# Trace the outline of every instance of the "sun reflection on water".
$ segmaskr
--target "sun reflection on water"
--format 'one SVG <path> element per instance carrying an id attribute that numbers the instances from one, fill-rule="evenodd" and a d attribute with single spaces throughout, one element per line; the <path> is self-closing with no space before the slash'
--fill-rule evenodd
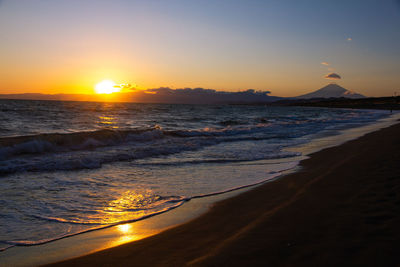
<path id="1" fill-rule="evenodd" d="M 120 193 L 119 197 L 112 200 L 107 203 L 102 209 L 98 211 L 99 213 L 93 216 L 92 215 L 92 220 L 102 224 L 111 224 L 123 221 L 127 221 L 136 219 L 144 216 L 156 210 L 157 204 L 159 204 L 160 196 L 156 195 L 150 190 L 137 191 L 135 190 L 129 190 L 122 193 Z M 124 224 L 118 226 L 118 229 L 128 231 L 129 229 L 129 225 Z"/>
<path id="2" fill-rule="evenodd" d="M 117 118 L 109 115 L 108 116 L 104 115 L 105 116 L 98 116 L 99 121 L 97 122 L 101 125 L 105 125 L 115 129 L 119 128 L 117 124 Z"/>

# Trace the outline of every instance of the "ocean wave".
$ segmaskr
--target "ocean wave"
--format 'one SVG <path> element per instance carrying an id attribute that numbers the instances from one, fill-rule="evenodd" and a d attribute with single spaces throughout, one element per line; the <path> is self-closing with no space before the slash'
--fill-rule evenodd
<path id="1" fill-rule="evenodd" d="M 197 137 L 195 136 L 211 137 L 232 136 L 237 135 L 252 134 L 264 131 L 272 125 L 268 123 L 262 124 L 264 123 L 260 123 L 255 125 L 239 125 L 237 126 L 229 125 L 223 128 L 210 127 L 206 127 L 202 129 L 198 130 L 179 130 L 169 131 L 165 134 L 179 137 Z"/>
<path id="2" fill-rule="evenodd" d="M 143 166 L 149 165 L 150 166 L 172 166 L 185 165 L 208 164 L 212 163 L 216 164 L 233 163 L 244 162 L 264 160 L 274 159 L 293 158 L 301 155 L 301 153 L 297 152 L 283 151 L 279 151 L 279 152 L 267 154 L 262 156 L 258 155 L 253 155 L 253 157 L 249 157 L 245 158 L 244 157 L 235 159 L 234 158 L 224 159 L 206 159 L 186 160 L 174 161 L 160 162 L 138 163 L 138 165 Z"/>
<path id="3" fill-rule="evenodd" d="M 248 122 L 240 120 L 236 120 L 231 119 L 227 120 L 224 120 L 219 122 L 219 124 L 225 126 L 240 125 L 247 124 Z"/>
<path id="4" fill-rule="evenodd" d="M 94 131 L 86 131 L 67 133 L 46 133 L 26 136 L 4 137 L 0 138 L 0 161 L 23 155 L 41 154 L 85 150 L 92 150 L 101 147 L 114 146 L 123 144 L 136 142 L 138 143 L 155 141 L 167 138 L 180 138 L 203 137 L 213 138 L 230 137 L 233 141 L 242 139 L 244 135 L 250 139 L 256 140 L 261 137 L 256 134 L 263 133 L 277 134 L 277 130 L 270 130 L 271 127 L 308 127 L 316 121 L 308 120 L 288 119 L 279 121 L 269 120 L 262 118 L 257 118 L 251 125 L 242 120 L 223 120 L 218 123 L 223 127 L 206 127 L 198 129 L 164 129 L 158 125 L 154 125 L 150 127 L 134 129 L 123 129 L 119 130 L 105 129 Z M 323 128 L 330 125 L 315 125 L 316 128 Z M 332 121 L 331 125 L 335 125 L 339 122 Z M 297 131 L 302 135 L 301 128 Z M 268 137 L 273 139 L 273 136 Z M 286 133 L 293 134 L 291 132 Z"/>
<path id="5" fill-rule="evenodd" d="M 254 118 L 253 124 L 246 124 L 241 120 L 220 120 L 227 125 L 200 128 L 196 129 L 164 129 L 158 125 L 132 129 L 120 129 L 116 130 L 106 129 L 94 131 L 85 131 L 69 133 L 52 133 L 27 136 L 7 137 L 0 138 L 0 175 L 6 175 L 11 173 L 27 171 L 36 172 L 63 170 L 95 169 L 100 168 L 102 164 L 120 161 L 128 161 L 152 157 L 166 156 L 187 151 L 197 150 L 220 143 L 269 140 L 273 143 L 287 142 L 280 147 L 270 153 L 246 154 L 245 158 L 241 152 L 230 159 L 209 159 L 210 163 L 224 162 L 224 160 L 239 161 L 266 159 L 281 156 L 280 151 L 282 147 L 290 145 L 291 140 L 332 127 L 343 126 L 343 122 L 332 119 L 332 123 L 323 123 L 305 119 L 301 117 L 297 118 L 290 118 L 296 116 L 287 116 L 277 120 L 271 119 L 267 120 L 263 117 Z"/>
<path id="6" fill-rule="evenodd" d="M 271 135 L 265 138 L 245 137 L 203 138 L 197 137 L 177 140 L 165 139 L 161 142 L 152 142 L 145 144 L 133 144 L 116 146 L 111 148 L 107 147 L 89 151 L 76 151 L 24 157 L 20 157 L 16 159 L 11 159 L 0 161 L 0 175 L 7 175 L 12 173 L 28 171 L 29 172 L 40 172 L 61 170 L 62 171 L 68 171 L 84 169 L 94 169 L 101 168 L 103 164 L 122 161 L 128 161 L 146 159 L 153 157 L 167 156 L 180 153 L 187 151 L 195 151 L 210 146 L 228 142 L 231 143 L 243 141 L 248 141 L 270 139 Z M 221 154 L 219 158 L 210 157 L 198 160 L 185 160 L 171 164 L 193 164 L 224 163 L 257 160 L 279 158 L 285 158 L 298 156 L 298 153 L 282 151 L 283 146 L 279 144 L 267 145 L 267 147 L 260 147 L 255 151 L 247 151 L 239 150 Z M 285 141 L 284 146 L 293 145 L 293 142 Z"/>
<path id="7" fill-rule="evenodd" d="M 206 146 L 214 145 L 223 142 L 234 142 L 250 140 L 259 140 L 275 138 L 275 135 L 267 134 L 263 136 L 253 136 L 252 134 L 262 133 L 269 126 L 259 125 L 251 127 L 227 127 L 219 129 L 206 128 L 198 130 L 164 130 L 157 125 L 147 129 L 121 130 L 103 130 L 91 132 L 83 132 L 63 134 L 44 134 L 27 136 L 0 138 L 0 175 L 23 171 L 41 171 L 64 170 L 92 169 L 99 168 L 105 163 L 140 159 L 157 156 L 169 155 L 186 151 L 197 150 Z"/>
<path id="8" fill-rule="evenodd" d="M 129 142 L 141 142 L 157 140 L 167 137 L 191 137 L 202 136 L 206 137 L 215 136 L 229 136 L 241 134 L 245 134 L 262 130 L 269 125 L 259 125 L 243 127 L 234 127 L 229 126 L 224 128 L 205 128 L 197 130 L 163 130 L 160 126 L 156 125 L 150 128 L 144 129 L 112 130 L 108 129 L 93 131 L 89 131 L 70 133 L 52 133 L 27 136 L 7 137 L 0 138 L 0 160 L 9 158 L 15 156 L 27 154 L 42 154 L 48 152 L 59 152 L 94 149 L 98 147 L 113 146 Z"/>
<path id="9" fill-rule="evenodd" d="M 56 133 L 42 134 L 27 136 L 8 137 L 0 138 L 0 160 L 19 155 L 28 154 L 42 154 L 48 152 L 57 152 L 92 149 L 99 147 L 116 145 L 128 141 L 144 141 L 162 137 L 162 130 L 156 127 L 155 128 L 131 130 L 107 130 L 109 129 L 95 131 L 68 133 Z"/>

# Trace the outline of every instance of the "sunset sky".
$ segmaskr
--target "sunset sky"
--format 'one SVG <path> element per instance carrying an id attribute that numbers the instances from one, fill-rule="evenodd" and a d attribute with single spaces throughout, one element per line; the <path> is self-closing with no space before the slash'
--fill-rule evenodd
<path id="1" fill-rule="evenodd" d="M 0 93 L 93 93 L 95 84 L 107 78 L 119 84 L 126 83 L 135 84 L 141 89 L 165 86 L 173 88 L 198 87 L 229 91 L 244 90 L 250 88 L 270 91 L 277 96 L 294 96 L 315 90 L 331 82 L 323 77 L 332 72 L 339 74 L 342 78 L 338 83 L 348 89 L 370 96 L 381 96 L 392 95 L 394 91 L 400 92 L 400 2 L 393 0 L 325 1 L 321 0 L 287 1 L 225 0 L 180 1 L 164 0 L 154 1 L 46 0 L 0 0 Z"/>

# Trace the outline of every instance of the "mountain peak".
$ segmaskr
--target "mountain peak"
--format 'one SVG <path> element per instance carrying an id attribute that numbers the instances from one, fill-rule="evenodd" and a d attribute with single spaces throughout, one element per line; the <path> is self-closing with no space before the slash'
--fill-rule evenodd
<path id="1" fill-rule="evenodd" d="M 331 83 L 313 92 L 295 97 L 298 98 L 304 99 L 319 98 L 338 98 L 342 97 L 349 98 L 362 98 L 366 97 L 362 95 L 348 90 L 335 83 Z"/>

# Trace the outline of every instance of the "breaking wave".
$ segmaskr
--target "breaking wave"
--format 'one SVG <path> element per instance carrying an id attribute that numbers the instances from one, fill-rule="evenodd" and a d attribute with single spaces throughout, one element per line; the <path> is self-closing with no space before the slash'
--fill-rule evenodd
<path id="1" fill-rule="evenodd" d="M 200 130 L 164 130 L 157 126 L 147 129 L 125 130 L 105 130 L 64 134 L 44 134 L 28 136 L 0 138 L 0 175 L 6 175 L 12 173 L 24 171 L 36 172 L 60 170 L 69 171 L 67 170 L 93 169 L 100 168 L 102 164 L 120 161 L 126 161 L 170 155 L 186 151 L 194 151 L 209 146 L 226 142 L 257 141 L 283 137 L 265 132 L 269 125 L 258 125 L 251 127 L 227 127 L 220 129 L 205 128 Z M 217 163 L 255 160 L 296 156 L 296 153 L 282 152 L 280 145 L 272 148 L 267 148 L 264 152 L 243 154 L 243 152 L 239 153 L 232 158 L 212 159 L 204 159 L 203 163 L 211 162 Z M 200 160 L 192 163 L 201 163 Z"/>

